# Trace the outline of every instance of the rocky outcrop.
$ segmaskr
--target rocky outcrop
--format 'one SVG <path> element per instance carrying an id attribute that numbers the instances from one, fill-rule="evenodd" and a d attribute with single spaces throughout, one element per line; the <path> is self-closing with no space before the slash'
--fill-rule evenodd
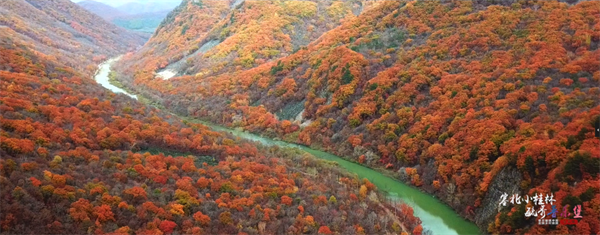
<path id="1" fill-rule="evenodd" d="M 510 195 L 519 193 L 519 186 L 522 179 L 522 175 L 515 167 L 509 166 L 500 171 L 496 176 L 490 185 L 487 193 L 480 207 L 476 210 L 477 217 L 475 218 L 475 222 L 480 229 L 484 231 L 487 231 L 488 224 L 494 220 L 494 216 L 503 208 L 499 208 L 499 201 L 502 194 L 506 193 Z"/>

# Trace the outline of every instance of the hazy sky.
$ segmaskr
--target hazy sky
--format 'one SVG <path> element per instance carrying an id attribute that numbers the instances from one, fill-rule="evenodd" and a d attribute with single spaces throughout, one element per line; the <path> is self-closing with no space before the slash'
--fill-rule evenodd
<path id="1" fill-rule="evenodd" d="M 131 2 L 137 2 L 134 0 L 95 0 L 95 1 L 104 3 L 111 6 L 116 7 L 117 7 L 126 3 Z M 144 0 L 142 1 L 138 0 L 138 2 L 154 2 L 171 3 L 175 3 L 173 4 L 179 3 L 182 1 L 180 0 Z M 79 2 L 83 0 L 70 0 L 74 2 Z"/>

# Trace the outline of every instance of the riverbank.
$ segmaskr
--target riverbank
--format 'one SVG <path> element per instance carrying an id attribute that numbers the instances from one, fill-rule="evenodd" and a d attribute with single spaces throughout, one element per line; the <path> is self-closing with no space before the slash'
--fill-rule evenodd
<path id="1" fill-rule="evenodd" d="M 341 157 L 308 147 L 279 140 L 275 140 L 258 135 L 238 130 L 235 130 L 195 118 L 185 116 L 181 116 L 170 111 L 161 105 L 139 95 L 135 96 L 142 102 L 163 110 L 188 122 L 199 123 L 209 127 L 216 131 L 227 132 L 235 136 L 249 140 L 258 142 L 266 146 L 278 146 L 288 148 L 294 148 L 310 154 L 321 159 L 335 162 L 341 167 L 361 178 L 366 178 L 378 187 L 379 190 L 388 193 L 393 200 L 401 199 L 413 207 L 415 216 L 419 217 L 422 221 L 423 227 L 431 231 L 435 234 L 480 234 L 479 228 L 472 223 L 459 216 L 453 209 L 443 202 L 428 194 L 421 191 L 421 190 L 405 184 L 386 174 L 359 164 L 349 161 Z M 125 91 L 124 87 L 117 87 L 114 83 L 110 85 L 116 87 L 121 90 Z M 131 97 L 135 92 L 127 91 Z M 109 90 L 111 86 L 104 86 Z M 108 77 L 110 72 L 105 75 Z"/>

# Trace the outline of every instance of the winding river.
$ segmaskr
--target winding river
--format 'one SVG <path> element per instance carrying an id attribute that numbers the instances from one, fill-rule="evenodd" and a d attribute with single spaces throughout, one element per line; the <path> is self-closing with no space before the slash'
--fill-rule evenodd
<path id="1" fill-rule="evenodd" d="M 335 162 L 347 170 L 356 174 L 361 178 L 366 178 L 371 182 L 376 185 L 378 189 L 387 193 L 391 199 L 398 200 L 402 200 L 413 207 L 415 216 L 419 217 L 422 221 L 422 226 L 430 231 L 434 234 L 450 235 L 455 234 L 480 234 L 479 230 L 474 223 L 467 221 L 461 217 L 452 209 L 444 203 L 429 195 L 374 170 L 352 162 L 345 160 L 340 157 L 321 151 L 312 149 L 305 146 L 270 139 L 253 134 L 224 127 L 196 119 L 186 118 L 191 121 L 197 122 L 209 127 L 216 131 L 227 132 L 235 136 L 245 139 L 259 142 L 264 145 L 269 146 L 279 146 L 299 149 L 322 159 Z M 104 87 L 116 93 L 123 93 L 137 100 L 137 97 L 118 87 L 110 83 L 108 76 L 111 70 L 111 64 L 119 60 L 119 58 L 113 58 L 101 64 L 95 76 L 95 80 Z"/>

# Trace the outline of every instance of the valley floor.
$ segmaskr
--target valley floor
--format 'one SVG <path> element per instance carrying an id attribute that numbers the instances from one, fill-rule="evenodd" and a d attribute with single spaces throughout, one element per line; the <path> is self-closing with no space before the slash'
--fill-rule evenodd
<path id="1" fill-rule="evenodd" d="M 266 146 L 277 146 L 285 148 L 293 148 L 325 160 L 335 162 L 339 166 L 352 173 L 356 174 L 361 178 L 365 178 L 377 186 L 379 190 L 387 193 L 390 200 L 395 201 L 399 200 L 409 204 L 414 209 L 414 213 L 422 222 L 423 227 L 435 234 L 477 234 L 480 232 L 475 224 L 466 220 L 457 214 L 454 210 L 444 203 L 434 197 L 423 192 L 418 189 L 405 184 L 397 180 L 392 177 L 360 164 L 348 161 L 342 158 L 329 153 L 304 146 L 273 139 L 244 131 L 236 130 L 225 127 L 209 122 L 190 117 L 186 117 L 176 114 L 164 107 L 157 106 L 157 107 L 178 117 L 189 122 L 199 123 L 212 129 L 219 132 L 228 133 L 240 138 L 256 142 Z M 98 81 L 106 88 L 116 93 L 124 93 L 131 97 L 135 97 L 148 105 L 155 105 L 157 102 L 153 102 L 148 98 L 129 90 L 117 82 L 109 83 L 100 82 L 107 80 L 115 81 L 104 77 L 109 73 L 97 73 L 95 80 Z M 108 63 L 101 64 L 99 70 L 103 71 L 108 68 L 110 71 L 110 64 L 119 60 L 117 58 L 109 60 Z M 386 213 L 394 213 L 386 208 Z"/>

